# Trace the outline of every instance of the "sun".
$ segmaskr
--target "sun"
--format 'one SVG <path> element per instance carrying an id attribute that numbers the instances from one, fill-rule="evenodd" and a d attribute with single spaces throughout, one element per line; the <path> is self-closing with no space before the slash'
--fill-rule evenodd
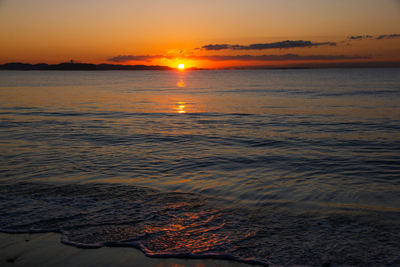
<path id="1" fill-rule="evenodd" d="M 179 64 L 178 67 L 179 70 L 184 70 L 185 69 L 185 65 L 183 64 Z"/>

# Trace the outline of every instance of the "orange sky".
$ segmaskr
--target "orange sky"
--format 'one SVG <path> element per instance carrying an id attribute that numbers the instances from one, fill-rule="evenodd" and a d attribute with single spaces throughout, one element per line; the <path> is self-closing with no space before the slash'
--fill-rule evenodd
<path id="1" fill-rule="evenodd" d="M 205 0 L 201 1 L 165 0 L 138 1 L 118 0 L 0 0 L 0 62 L 57 63 L 73 59 L 80 62 L 126 64 L 166 65 L 175 67 L 182 62 L 188 67 L 207 67 L 211 68 L 248 65 L 260 65 L 275 66 L 314 63 L 373 61 L 400 61 L 400 1 L 394 0 L 241 0 Z M 215 50 L 208 50 L 202 47 L 216 44 L 229 45 L 227 49 Z M 252 44 L 263 44 L 263 49 L 252 49 Z M 279 42 L 290 40 L 290 49 Z M 298 41 L 311 42 L 309 46 L 300 46 Z M 365 36 L 356 40 L 349 40 L 348 36 Z"/>

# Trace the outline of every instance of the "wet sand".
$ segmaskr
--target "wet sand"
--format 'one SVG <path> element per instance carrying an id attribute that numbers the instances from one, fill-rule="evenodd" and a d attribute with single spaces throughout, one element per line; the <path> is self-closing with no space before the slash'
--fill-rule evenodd
<path id="1" fill-rule="evenodd" d="M 168 259 L 150 258 L 145 256 L 140 250 L 133 248 L 124 248 L 106 247 L 98 249 L 82 249 L 62 244 L 60 241 L 61 235 L 55 233 L 33 234 L 8 234 L 0 233 L 0 266 L 98 266 L 146 266 L 169 267 L 226 267 L 230 266 L 235 267 L 256 266 L 237 262 L 221 260 L 195 259 L 176 259 L 172 258 Z"/>

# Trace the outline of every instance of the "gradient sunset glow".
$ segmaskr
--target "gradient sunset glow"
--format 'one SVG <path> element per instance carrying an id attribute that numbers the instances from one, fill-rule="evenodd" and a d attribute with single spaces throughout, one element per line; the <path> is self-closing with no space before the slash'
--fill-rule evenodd
<path id="1" fill-rule="evenodd" d="M 297 1 L 251 0 L 186 1 L 180 0 L 128 1 L 120 0 L 112 1 L 76 0 L 66 1 L 36 0 L 0 0 L 0 33 L 2 37 L 0 44 L 0 64 L 9 62 L 46 63 L 57 63 L 71 60 L 94 63 L 160 65 L 176 68 L 180 64 L 184 64 L 185 68 L 222 68 L 234 66 L 278 66 L 351 62 L 400 62 L 400 2 L 395 0 L 361 0 L 339 1 L 301 0 Z"/>

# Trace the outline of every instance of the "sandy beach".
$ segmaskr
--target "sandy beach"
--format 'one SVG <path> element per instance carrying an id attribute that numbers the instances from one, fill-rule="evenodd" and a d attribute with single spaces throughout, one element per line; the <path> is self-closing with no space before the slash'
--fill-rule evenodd
<path id="1" fill-rule="evenodd" d="M 81 249 L 74 247 L 65 245 L 60 242 L 61 235 L 55 233 L 33 234 L 8 234 L 0 233 L 0 265 L 3 266 L 146 266 L 169 267 L 217 267 L 231 266 L 235 267 L 256 266 L 237 262 L 220 260 L 188 259 L 160 259 L 147 257 L 140 251 L 134 248 L 114 248 L 106 247 L 98 249 Z"/>

